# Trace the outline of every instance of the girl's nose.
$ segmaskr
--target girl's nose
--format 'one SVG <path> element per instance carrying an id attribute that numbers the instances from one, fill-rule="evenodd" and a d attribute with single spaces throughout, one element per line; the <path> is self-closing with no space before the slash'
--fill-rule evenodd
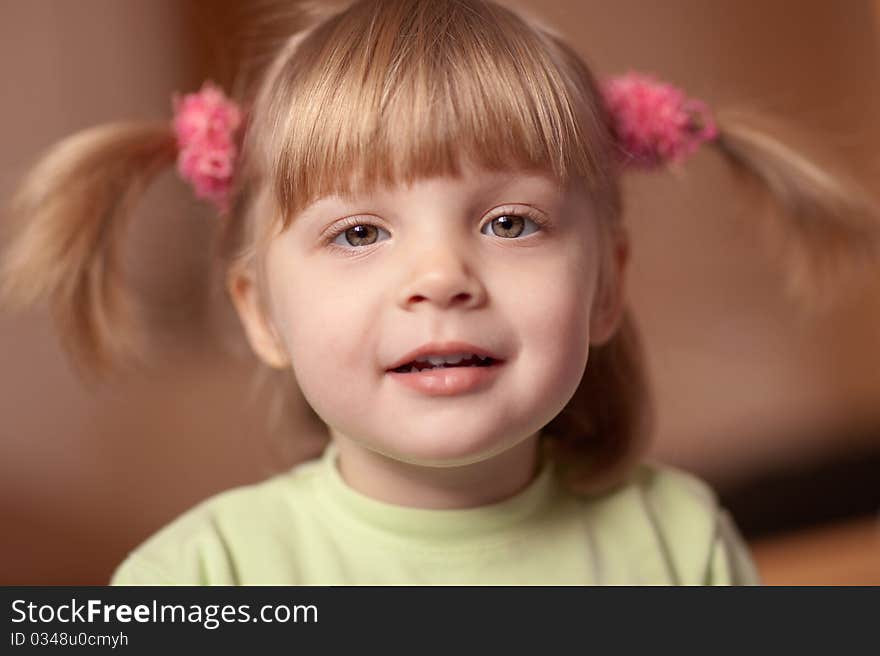
<path id="1" fill-rule="evenodd" d="M 485 289 L 470 260 L 450 247 L 433 250 L 419 259 L 416 265 L 407 273 L 399 295 L 399 303 L 404 309 L 411 310 L 419 304 L 429 303 L 444 309 L 455 307 L 464 308 L 477 307 L 485 302 Z"/>

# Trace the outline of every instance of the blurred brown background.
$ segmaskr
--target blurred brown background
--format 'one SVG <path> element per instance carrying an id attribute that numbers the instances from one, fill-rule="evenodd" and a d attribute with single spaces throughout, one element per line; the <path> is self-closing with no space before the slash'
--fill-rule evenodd
<path id="1" fill-rule="evenodd" d="M 666 174 L 628 179 L 627 218 L 633 234 L 633 259 L 628 288 L 645 343 L 658 406 L 658 429 L 651 456 L 696 472 L 718 488 L 749 540 L 767 583 L 880 583 L 880 274 L 819 318 L 801 315 L 783 293 L 780 264 L 762 248 L 748 225 L 763 205 L 741 191 L 714 153 L 700 153 L 680 176 Z M 45 307 L 22 315 L 0 314 L 0 521 L 0 584 L 103 584 L 126 552 L 166 522 L 209 494 L 283 470 L 316 449 L 319 427 L 293 416 L 279 434 L 270 435 L 261 422 L 271 409 L 264 394 L 248 403 L 252 361 L 223 351 L 224 343 L 243 353 L 244 344 L 229 305 L 207 282 L 212 219 L 170 171 L 155 184 L 133 222 L 128 255 L 132 285 L 154 306 L 155 368 L 90 388 L 76 378 L 56 342 Z M 827 158 L 871 188 L 880 168 L 880 4 L 870 0 L 830 3 L 819 0 L 616 0 L 520 0 L 517 4 L 565 32 L 600 75 L 635 69 L 657 73 L 717 106 L 755 109 L 780 117 L 810 137 L 810 152 Z M 226 82 L 230 70 L 224 38 L 236 3 L 168 0 L 38 0 L 28 3 L 0 0 L 0 73 L 5 91 L 0 126 L 0 202 L 5 204 L 20 175 L 45 147 L 77 129 L 116 119 L 170 117 L 170 94 L 196 89 L 207 76 Z"/>

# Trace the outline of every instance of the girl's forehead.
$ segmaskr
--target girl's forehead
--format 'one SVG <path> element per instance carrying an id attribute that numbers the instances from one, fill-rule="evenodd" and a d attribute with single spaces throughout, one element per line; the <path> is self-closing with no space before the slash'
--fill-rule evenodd
<path id="1" fill-rule="evenodd" d="M 514 168 L 501 170 L 491 170 L 479 165 L 466 164 L 461 167 L 458 175 L 440 175 L 423 177 L 390 183 L 378 182 L 368 187 L 354 185 L 329 192 L 309 205 L 311 207 L 327 203 L 351 203 L 392 201 L 422 194 L 454 192 L 457 196 L 472 198 L 489 197 L 514 191 L 528 195 L 562 195 L 567 187 L 549 171 Z"/>

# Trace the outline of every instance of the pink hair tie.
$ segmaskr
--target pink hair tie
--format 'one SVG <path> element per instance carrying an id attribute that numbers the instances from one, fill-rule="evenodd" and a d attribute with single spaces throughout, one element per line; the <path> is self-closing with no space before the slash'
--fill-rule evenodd
<path id="1" fill-rule="evenodd" d="M 242 113 L 238 105 L 224 95 L 221 89 L 210 82 L 205 82 L 199 92 L 187 94 L 180 98 L 176 94 L 173 98 L 174 115 L 173 124 L 178 146 L 177 167 L 181 177 L 193 185 L 197 197 L 209 200 L 224 214 L 228 209 L 230 189 L 238 151 L 235 134 L 242 121 Z"/>
<path id="2" fill-rule="evenodd" d="M 607 80 L 603 86 L 604 99 L 613 121 L 612 129 L 622 153 L 624 165 L 645 169 L 652 169 L 668 163 L 681 162 L 696 151 L 699 145 L 718 137 L 718 128 L 706 103 L 700 100 L 688 98 L 682 90 L 669 84 L 660 82 L 651 76 L 631 72 L 625 75 Z"/>

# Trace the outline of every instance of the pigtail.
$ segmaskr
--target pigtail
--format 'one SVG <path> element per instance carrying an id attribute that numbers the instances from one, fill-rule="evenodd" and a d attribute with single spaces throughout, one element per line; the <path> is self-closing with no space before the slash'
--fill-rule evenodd
<path id="1" fill-rule="evenodd" d="M 780 250 L 787 277 L 787 292 L 808 309 L 820 309 L 834 300 L 846 275 L 859 272 L 865 264 L 876 264 L 880 253 L 880 213 L 874 200 L 855 184 L 821 167 L 777 138 L 758 128 L 743 114 L 715 114 L 704 100 L 687 96 L 683 90 L 645 74 L 632 72 L 607 79 L 602 87 L 603 103 L 619 162 L 626 169 L 655 170 L 684 162 L 703 144 L 714 146 L 740 176 L 770 194 L 782 211 L 757 226 L 770 246 Z"/>
<path id="2" fill-rule="evenodd" d="M 856 185 L 831 174 L 790 147 L 740 118 L 718 116 L 718 137 L 712 142 L 740 175 L 767 190 L 782 210 L 774 220 L 764 220 L 759 227 L 770 246 L 781 250 L 787 270 L 787 291 L 806 308 L 817 309 L 829 305 L 846 276 L 857 273 L 865 264 L 876 264 L 880 253 L 880 213 L 874 201 Z"/>
<path id="3" fill-rule="evenodd" d="M 88 129 L 68 137 L 53 146 L 24 179 L 11 204 L 13 228 L 0 262 L 0 302 L 17 310 L 47 299 L 63 345 L 83 374 L 101 374 L 118 361 L 142 352 L 137 306 L 121 281 L 119 254 L 124 225 L 138 199 L 156 174 L 175 160 L 176 146 L 170 123 L 115 123 Z"/>

